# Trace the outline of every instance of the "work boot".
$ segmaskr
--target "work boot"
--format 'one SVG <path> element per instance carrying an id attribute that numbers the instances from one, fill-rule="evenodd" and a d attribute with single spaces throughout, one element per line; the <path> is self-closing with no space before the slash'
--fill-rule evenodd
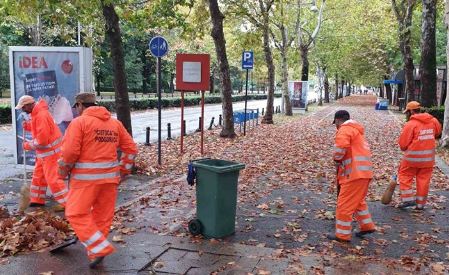
<path id="1" fill-rule="evenodd" d="M 95 269 L 97 266 L 97 265 L 101 264 L 101 263 L 105 257 L 103 256 L 99 257 L 97 257 L 92 260 L 89 264 L 89 266 L 91 269 Z"/>
<path id="2" fill-rule="evenodd" d="M 327 239 L 336 241 L 340 242 L 344 243 L 343 242 L 347 243 L 351 241 L 349 240 L 347 240 L 339 238 L 336 236 L 332 234 L 329 234 L 325 237 L 327 237 Z"/>
<path id="3" fill-rule="evenodd" d="M 54 212 L 64 212 L 65 210 L 65 206 L 64 206 L 60 204 L 53 206 L 52 209 Z"/>
<path id="4" fill-rule="evenodd" d="M 424 210 L 424 206 L 417 206 L 416 205 L 415 210 L 419 211 L 423 211 Z"/>
<path id="5" fill-rule="evenodd" d="M 365 235 L 370 234 L 375 232 L 377 231 L 373 229 L 373 230 L 360 231 L 355 233 L 355 236 L 361 238 L 363 238 Z"/>
<path id="6" fill-rule="evenodd" d="M 37 203 L 33 202 L 29 204 L 29 207 L 44 207 L 45 205 L 46 204 Z"/>
<path id="7" fill-rule="evenodd" d="M 409 201 L 407 202 L 403 202 L 398 205 L 398 208 L 402 209 L 415 206 L 416 204 L 417 203 L 413 201 Z"/>

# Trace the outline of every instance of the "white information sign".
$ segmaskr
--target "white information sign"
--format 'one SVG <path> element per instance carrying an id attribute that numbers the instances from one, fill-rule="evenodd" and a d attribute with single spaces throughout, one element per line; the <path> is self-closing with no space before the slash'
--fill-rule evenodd
<path id="1" fill-rule="evenodd" d="M 201 81 L 201 62 L 183 62 L 183 82 L 194 83 L 200 83 Z"/>

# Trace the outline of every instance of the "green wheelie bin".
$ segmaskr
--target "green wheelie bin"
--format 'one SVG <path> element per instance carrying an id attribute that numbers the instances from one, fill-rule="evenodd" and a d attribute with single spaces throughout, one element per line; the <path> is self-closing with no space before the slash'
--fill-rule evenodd
<path id="1" fill-rule="evenodd" d="M 239 171 L 245 168 L 245 165 L 240 163 L 217 159 L 203 159 L 201 160 L 193 161 L 192 164 L 196 171 L 196 201 L 197 211 L 196 219 L 189 221 L 189 231 L 194 235 L 201 234 L 208 238 L 221 238 L 235 233 L 235 224 L 237 197 L 237 187 Z"/>

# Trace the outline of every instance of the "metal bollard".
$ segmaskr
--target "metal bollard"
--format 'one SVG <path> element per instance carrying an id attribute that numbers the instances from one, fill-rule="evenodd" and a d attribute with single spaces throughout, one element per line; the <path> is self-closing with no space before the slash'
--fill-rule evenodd
<path id="1" fill-rule="evenodd" d="M 264 108 L 262 108 L 262 116 L 264 116 Z"/>
<path id="2" fill-rule="evenodd" d="M 171 123 L 167 123 L 167 140 L 171 140 L 172 139 L 171 134 Z"/>
<path id="3" fill-rule="evenodd" d="M 203 118 L 199 117 L 199 122 L 198 127 L 196 131 L 197 132 L 201 132 L 202 126 L 201 128 L 202 124 L 202 119 Z"/>
<path id="4" fill-rule="evenodd" d="M 186 120 L 183 120 L 183 134 L 182 132 L 183 136 L 186 136 Z"/>
<path id="5" fill-rule="evenodd" d="M 222 116 L 220 113 L 219 118 L 219 126 L 222 126 Z"/>
<path id="6" fill-rule="evenodd" d="M 214 122 L 214 117 L 212 117 L 209 128 L 208 129 L 208 130 L 212 130 L 212 129 Z"/>
<path id="7" fill-rule="evenodd" d="M 146 127 L 146 140 L 145 145 L 148 146 L 150 145 L 150 127 Z"/>

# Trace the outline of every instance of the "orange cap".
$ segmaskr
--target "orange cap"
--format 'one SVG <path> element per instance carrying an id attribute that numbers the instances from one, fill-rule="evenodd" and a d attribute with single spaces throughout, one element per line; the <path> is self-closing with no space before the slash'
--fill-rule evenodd
<path id="1" fill-rule="evenodd" d="M 402 112 L 405 113 L 408 111 L 413 110 L 420 109 L 421 107 L 420 103 L 416 101 L 411 101 L 406 105 L 406 109 Z"/>
<path id="2" fill-rule="evenodd" d="M 17 110 L 22 109 L 24 105 L 31 104 L 35 102 L 34 98 L 33 97 L 28 95 L 25 95 L 20 98 L 16 107 L 14 108 Z"/>

